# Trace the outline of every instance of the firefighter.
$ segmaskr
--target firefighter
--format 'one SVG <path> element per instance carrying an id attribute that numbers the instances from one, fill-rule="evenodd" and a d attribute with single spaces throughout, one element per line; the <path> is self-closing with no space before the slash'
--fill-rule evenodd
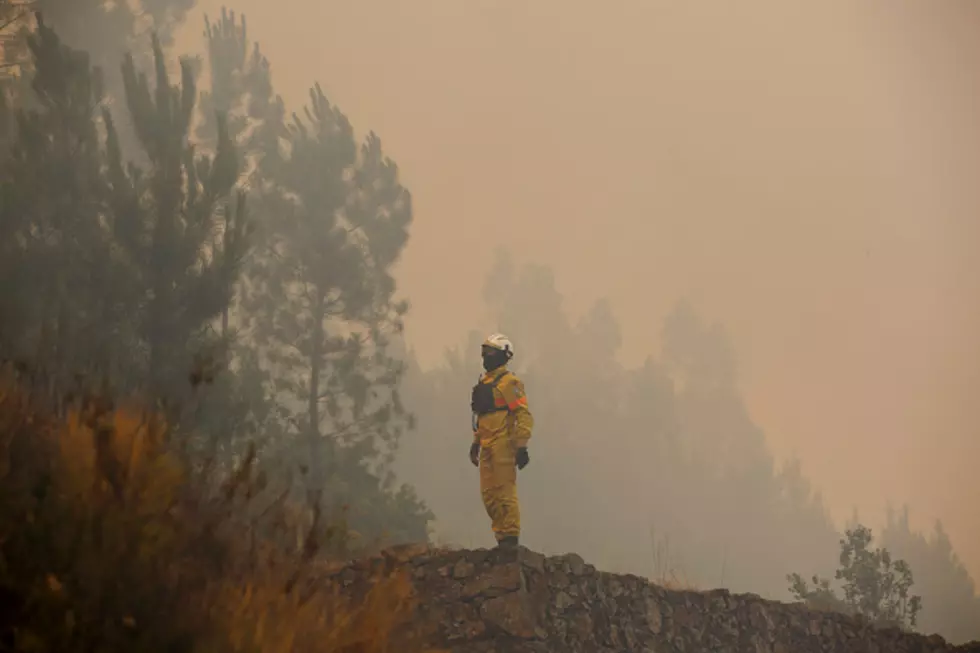
<path id="1" fill-rule="evenodd" d="M 529 410 L 523 384 L 506 366 L 514 354 L 513 345 L 505 335 L 497 333 L 489 336 L 482 344 L 482 356 L 485 373 L 473 388 L 471 406 L 473 414 L 474 439 L 470 451 L 471 464 L 479 467 L 481 496 L 500 549 L 517 550 L 520 532 L 520 514 L 516 483 L 518 470 L 522 470 L 529 464 L 528 443 L 532 433 L 533 417 Z"/>

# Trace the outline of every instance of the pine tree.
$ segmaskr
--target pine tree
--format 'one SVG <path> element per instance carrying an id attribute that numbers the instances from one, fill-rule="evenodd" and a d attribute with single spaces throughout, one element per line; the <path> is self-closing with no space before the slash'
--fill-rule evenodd
<path id="1" fill-rule="evenodd" d="M 188 388 L 187 374 L 200 343 L 211 340 L 206 331 L 227 306 L 245 244 L 245 196 L 229 197 L 238 171 L 237 155 L 219 116 L 215 157 L 197 156 L 186 140 L 196 92 L 186 64 L 180 89 L 170 85 L 159 40 L 152 38 L 158 84 L 152 94 L 145 75 L 137 74 L 133 57 L 127 57 L 122 72 L 132 119 L 151 165 L 148 172 L 124 163 L 114 119 L 104 105 L 100 72 L 90 67 L 86 54 L 69 49 L 38 15 L 38 32 L 27 39 L 33 56 L 32 87 L 36 109 L 19 111 L 16 142 L 7 161 L 2 200 L 4 315 L 0 345 L 6 356 L 25 357 L 44 367 L 47 378 L 63 389 L 76 374 L 91 375 L 125 387 L 144 384 L 163 397 Z M 99 112 L 106 136 L 103 147 L 99 126 Z"/>
<path id="2" fill-rule="evenodd" d="M 245 17 L 223 9 L 220 18 L 214 25 L 205 17 L 205 35 L 211 88 L 200 93 L 198 123 L 195 133 L 201 149 L 215 151 L 218 147 L 222 115 L 228 138 L 242 155 L 242 168 L 234 186 L 236 196 L 251 192 L 261 179 L 256 163 L 268 152 L 279 147 L 275 130 L 282 129 L 283 101 L 273 93 L 270 65 L 256 44 L 248 41 Z M 262 367 L 251 333 L 248 313 L 241 310 L 239 296 L 249 291 L 253 258 L 265 256 L 263 211 L 250 200 L 249 240 L 259 245 L 250 250 L 234 285 L 232 301 L 221 311 L 220 334 L 227 347 L 228 371 L 214 380 L 214 384 L 206 390 L 207 398 L 197 416 L 198 427 L 208 435 L 209 454 L 219 465 L 232 460 L 249 443 L 257 444 L 261 455 L 265 456 L 267 447 L 281 440 L 284 426 L 273 395 L 269 372 Z M 234 218 L 234 212 L 222 211 L 222 219 Z M 229 225 L 221 225 L 227 234 Z"/>
<path id="3" fill-rule="evenodd" d="M 145 298 L 140 307 L 139 335 L 147 350 L 146 372 L 149 385 L 156 396 L 174 396 L 187 386 L 187 370 L 191 369 L 194 355 L 216 339 L 208 333 L 229 303 L 245 247 L 245 195 L 239 194 L 233 203 L 228 200 L 238 172 L 238 156 L 219 115 L 218 142 L 214 156 L 197 156 L 187 139 L 196 100 L 196 89 L 189 61 L 181 61 L 181 86 L 171 86 L 160 41 L 153 35 L 156 85 L 152 92 L 146 76 L 137 72 L 133 57 L 128 55 L 123 66 L 124 88 L 136 133 L 152 166 L 145 176 L 134 167 L 124 170 L 117 138 L 109 122 L 110 172 L 118 215 L 116 233 L 131 266 L 131 278 Z"/>
<path id="4" fill-rule="evenodd" d="M 64 42 L 75 48 L 89 52 L 93 61 L 107 70 L 125 56 L 133 44 L 150 31 L 157 34 L 164 46 L 170 46 L 174 32 L 195 4 L 195 0 L 142 0 L 138 3 L 126 2 L 106 2 L 102 0 L 35 0 L 33 7 L 45 16 L 49 24 L 57 31 Z"/>
<path id="5" fill-rule="evenodd" d="M 220 19 L 213 24 L 206 16 L 205 26 L 211 89 L 201 93 L 202 118 L 196 134 L 204 142 L 214 142 L 217 131 L 213 116 L 220 112 L 228 116 L 228 132 L 232 139 L 248 159 L 276 149 L 278 145 L 278 132 L 284 121 L 285 111 L 282 99 L 274 93 L 271 78 L 271 67 L 257 42 L 249 42 L 246 18 L 222 7 Z"/>
<path id="6" fill-rule="evenodd" d="M 375 533 L 401 519 L 405 525 L 395 537 L 424 539 L 428 513 L 407 487 L 395 495 L 390 467 L 400 435 L 413 424 L 401 401 L 398 386 L 405 364 L 390 352 L 390 338 L 400 333 L 407 303 L 396 300 L 391 268 L 406 243 L 412 215 L 410 193 L 399 183 L 397 166 L 383 154 L 379 138 L 371 133 L 359 148 L 349 121 L 315 86 L 303 120 L 293 115 L 282 150 L 263 153 L 261 172 L 265 189 L 261 201 L 266 216 L 265 251 L 252 262 L 247 310 L 275 381 L 276 391 L 310 463 L 309 486 L 339 499 L 358 499 L 353 519 L 361 519 L 360 527 Z"/>
<path id="7" fill-rule="evenodd" d="M 312 106 L 305 111 L 309 125 L 295 116 L 289 127 L 289 156 L 270 172 L 275 191 L 264 197 L 276 215 L 282 216 L 273 246 L 277 255 L 267 266 L 269 289 L 281 294 L 285 301 L 266 315 L 264 335 L 282 350 L 282 366 L 302 375 L 284 388 L 306 407 L 296 415 L 315 449 L 325 434 L 366 442 L 373 439 L 399 408 L 396 392 L 389 403 L 378 403 L 379 388 L 395 386 L 399 368 L 384 355 L 388 333 L 399 331 L 406 306 L 393 301 L 395 284 L 388 270 L 407 239 L 407 226 L 411 218 L 410 197 L 397 181 L 397 168 L 382 157 L 379 140 L 372 134 L 359 152 L 347 117 L 329 103 L 318 86 L 311 93 Z"/>
<path id="8" fill-rule="evenodd" d="M 105 226 L 110 219 L 104 201 L 107 190 L 102 173 L 102 151 L 96 122 L 103 94 L 100 70 L 91 68 L 86 54 L 67 48 L 38 15 L 38 31 L 27 39 L 34 63 L 32 76 L 33 108 L 17 112 L 17 134 L 4 165 L 0 211 L 0 240 L 3 287 L 0 293 L 4 318 L 0 327 L 0 346 L 7 357 L 28 358 L 44 371 L 53 389 L 65 389 L 75 374 L 108 373 L 108 336 L 118 325 L 113 308 L 118 299 L 111 281 L 119 273 Z"/>
<path id="9" fill-rule="evenodd" d="M 247 190 L 260 181 L 258 162 L 267 154 L 278 155 L 278 134 L 282 127 L 285 112 L 282 99 L 274 94 L 269 63 L 261 52 L 258 42 L 249 44 L 246 19 L 223 8 L 219 22 L 213 24 L 205 16 L 205 28 L 211 89 L 202 92 L 200 97 L 201 119 L 196 131 L 199 141 L 207 146 L 215 147 L 218 135 L 217 115 L 226 116 L 225 127 L 229 137 L 243 156 L 243 172 L 236 184 L 237 188 Z M 222 334 L 226 332 L 229 319 L 229 310 L 222 315 Z M 239 322 L 248 318 L 239 312 L 237 316 Z M 247 267 L 243 273 L 248 276 Z M 255 224 L 259 229 L 264 225 Z"/>
<path id="10" fill-rule="evenodd" d="M 237 414 L 234 428 L 219 427 L 218 431 L 262 433 L 264 460 L 307 464 L 306 488 L 328 493 L 333 507 L 348 504 L 350 524 L 367 537 L 384 533 L 397 540 L 424 540 L 430 516 L 409 487 L 396 488 L 389 468 L 400 432 L 411 424 L 397 393 L 403 365 L 389 349 L 388 336 L 399 331 L 405 305 L 394 301 L 394 283 L 389 270 L 407 239 L 411 200 L 397 180 L 397 168 L 383 156 L 378 138 L 371 135 L 359 150 L 346 119 L 315 89 L 307 124 L 295 119 L 287 126 L 283 104 L 273 89 L 270 66 L 257 43 L 249 42 L 246 18 L 224 9 L 218 21 L 205 23 L 211 90 L 202 94 L 203 117 L 196 133 L 203 143 L 214 143 L 217 122 L 209 116 L 228 115 L 228 135 L 243 153 L 248 174 L 238 179 L 238 187 L 253 193 L 252 209 L 256 247 L 251 251 L 237 291 L 242 301 L 234 307 L 231 322 L 237 328 L 234 354 L 240 373 L 224 378 L 236 386 L 222 399 L 238 406 L 238 410 L 215 414 L 220 420 Z M 304 298 L 322 293 L 322 310 Z M 315 133 L 326 137 L 339 124 L 335 139 L 319 140 Z M 296 444 L 313 455 L 296 456 Z M 309 176 L 307 166 L 316 167 L 321 176 Z M 302 390 L 312 383 L 318 386 L 313 394 Z"/>

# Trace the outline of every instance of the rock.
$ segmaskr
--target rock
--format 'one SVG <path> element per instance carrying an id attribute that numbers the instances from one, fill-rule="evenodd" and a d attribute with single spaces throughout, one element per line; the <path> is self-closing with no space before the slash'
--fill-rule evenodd
<path id="1" fill-rule="evenodd" d="M 486 631 L 486 626 L 482 618 L 471 607 L 464 604 L 457 604 L 455 607 L 443 621 L 443 625 L 446 630 L 447 640 L 452 641 L 479 639 Z"/>
<path id="2" fill-rule="evenodd" d="M 475 571 L 475 565 L 467 560 L 465 559 L 461 559 L 454 565 L 452 574 L 454 579 L 463 579 L 471 577 Z"/>
<path id="3" fill-rule="evenodd" d="M 487 551 L 435 551 L 423 546 L 386 549 L 381 556 L 352 563 L 324 574 L 334 590 L 350 597 L 360 597 L 369 586 L 380 561 L 392 572 L 402 567 L 413 584 L 419 623 L 433 633 L 426 643 L 427 649 L 463 653 L 603 653 L 615 651 L 652 653 L 662 651 L 740 653 L 980 653 L 980 643 L 952 647 L 941 638 L 875 628 L 861 618 L 808 610 L 804 604 L 782 604 L 746 594 L 735 595 L 723 590 L 704 592 L 666 590 L 637 577 L 600 573 L 573 554 L 552 558 L 521 548 L 516 562 L 504 562 Z"/>
<path id="4" fill-rule="evenodd" d="M 568 576 L 563 571 L 555 571 L 550 576 L 550 585 L 555 588 L 560 589 L 568 587 L 571 582 Z"/>
<path id="5" fill-rule="evenodd" d="M 563 611 L 569 607 L 574 603 L 573 599 L 566 593 L 561 591 L 556 594 L 553 604 L 558 611 Z"/>
<path id="6" fill-rule="evenodd" d="M 465 583 L 460 594 L 464 598 L 471 598 L 482 595 L 488 597 L 498 596 L 504 593 L 516 591 L 521 588 L 521 578 L 520 567 L 516 564 L 506 564 L 487 569 Z"/>
<path id="7" fill-rule="evenodd" d="M 691 611 L 685 606 L 678 606 L 673 613 L 673 620 L 676 625 L 682 628 L 691 628 L 694 624 L 694 617 Z"/>
<path id="8" fill-rule="evenodd" d="M 579 612 L 569 621 L 569 630 L 581 641 L 589 641 L 594 639 L 594 624 L 590 615 L 585 612 Z"/>
<path id="9" fill-rule="evenodd" d="M 759 603 L 755 603 L 750 606 L 749 613 L 749 622 L 753 629 L 767 633 L 773 631 L 775 627 L 773 621 L 764 605 Z"/>
<path id="10" fill-rule="evenodd" d="M 480 614 L 488 625 L 495 627 L 507 634 L 517 638 L 530 639 L 536 637 L 537 633 L 536 625 L 531 617 L 529 608 L 522 594 L 513 592 L 486 601 L 481 608 Z"/>
<path id="11" fill-rule="evenodd" d="M 581 576 L 585 571 L 585 561 L 578 555 L 573 553 L 571 554 L 567 554 L 566 559 L 567 560 L 570 572 L 574 576 Z"/>
<path id="12" fill-rule="evenodd" d="M 412 561 L 417 561 L 429 555 L 430 549 L 428 544 L 403 544 L 390 547 L 382 552 L 382 555 L 397 563 L 406 563 Z"/>
<path id="13" fill-rule="evenodd" d="M 608 585 L 608 590 L 609 596 L 615 598 L 619 597 L 623 595 L 625 591 L 623 583 L 614 577 L 610 579 Z"/>
<path id="14" fill-rule="evenodd" d="M 647 601 L 646 618 L 649 628 L 653 634 L 658 634 L 662 631 L 663 619 L 659 604 L 649 599 Z"/>
<path id="15" fill-rule="evenodd" d="M 539 573 L 545 573 L 545 556 L 527 549 L 521 549 L 521 561 L 524 566 Z"/>

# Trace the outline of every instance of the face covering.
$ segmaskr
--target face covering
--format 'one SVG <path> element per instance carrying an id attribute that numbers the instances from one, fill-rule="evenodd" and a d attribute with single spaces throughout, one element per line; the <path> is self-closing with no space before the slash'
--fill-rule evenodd
<path id="1" fill-rule="evenodd" d="M 488 372 L 498 368 L 505 364 L 507 361 L 507 357 L 504 352 L 497 350 L 492 350 L 483 352 L 483 368 Z"/>

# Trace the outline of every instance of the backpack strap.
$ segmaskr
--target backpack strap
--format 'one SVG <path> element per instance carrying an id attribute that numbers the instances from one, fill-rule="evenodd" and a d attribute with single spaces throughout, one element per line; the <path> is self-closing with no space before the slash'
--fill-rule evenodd
<path id="1" fill-rule="evenodd" d="M 488 383 L 484 384 L 482 374 L 478 381 L 478 384 L 490 385 L 492 389 L 497 389 L 498 382 L 511 371 L 505 369 L 497 375 Z M 475 413 L 472 414 L 472 428 L 475 433 L 478 427 L 478 415 Z M 506 406 L 502 409 L 510 413 L 510 408 Z"/>
<path id="2" fill-rule="evenodd" d="M 496 389 L 497 385 L 501 379 L 509 373 L 509 370 L 506 369 L 501 372 L 494 378 L 490 384 Z"/>
<path id="3" fill-rule="evenodd" d="M 489 385 L 495 390 L 499 390 L 497 386 L 502 378 L 508 374 L 509 374 L 509 370 L 505 370 L 500 373 L 493 379 Z M 506 405 L 506 401 L 503 408 L 495 410 L 494 412 L 498 412 L 505 411 L 509 413 L 511 412 L 510 407 Z"/>

